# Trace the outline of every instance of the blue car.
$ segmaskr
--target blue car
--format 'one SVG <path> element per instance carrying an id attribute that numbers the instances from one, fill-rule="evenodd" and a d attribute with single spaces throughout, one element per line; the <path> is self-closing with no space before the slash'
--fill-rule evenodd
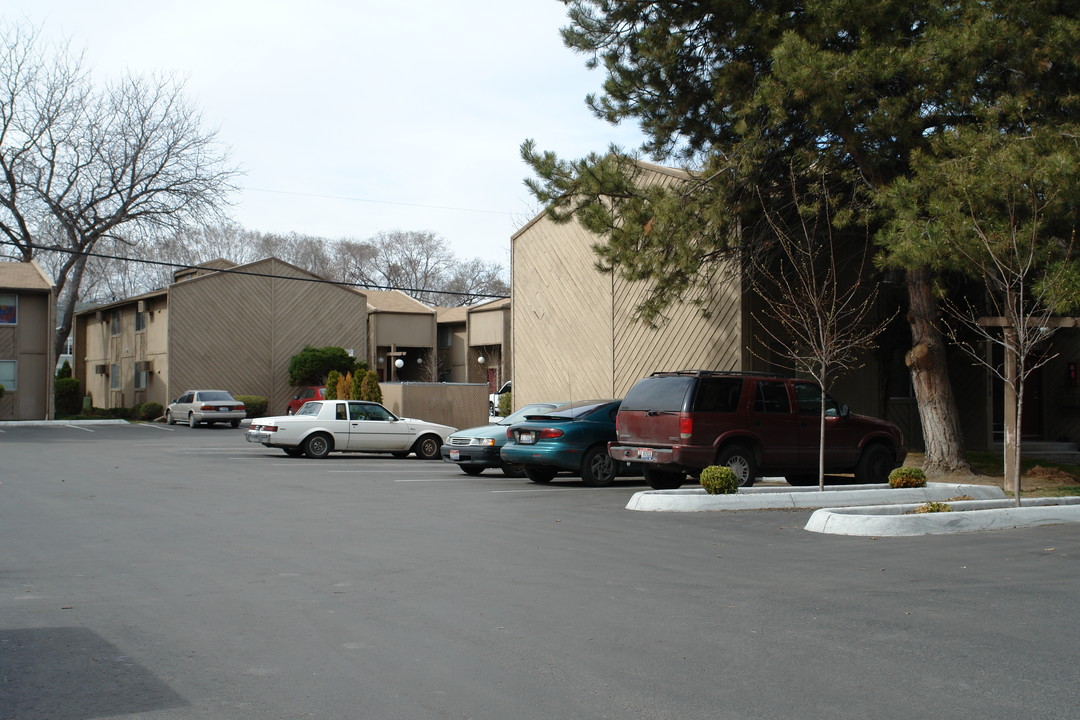
<path id="1" fill-rule="evenodd" d="M 478 475 L 488 468 L 500 468 L 506 477 L 522 477 L 525 471 L 521 466 L 504 462 L 500 456 L 500 450 L 507 441 L 507 428 L 529 416 L 540 415 L 561 405 L 562 403 L 542 402 L 529 404 L 502 419 L 498 423 L 461 430 L 452 433 L 441 447 L 441 454 L 444 461 L 458 465 L 464 473 L 471 475 Z"/>
<path id="2" fill-rule="evenodd" d="M 607 399 L 574 402 L 542 415 L 530 415 L 506 430 L 507 440 L 501 451 L 503 462 L 524 466 L 524 473 L 532 482 L 549 483 L 560 470 L 580 475 L 586 485 L 601 486 L 610 484 L 616 476 L 640 474 L 639 469 L 629 463 L 616 461 L 607 454 L 607 443 L 616 439 L 615 418 L 622 400 Z"/>

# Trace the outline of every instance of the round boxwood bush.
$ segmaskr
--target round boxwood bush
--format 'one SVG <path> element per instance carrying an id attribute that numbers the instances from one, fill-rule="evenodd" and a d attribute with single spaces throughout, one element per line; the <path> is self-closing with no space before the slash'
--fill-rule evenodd
<path id="1" fill-rule="evenodd" d="M 912 488 L 925 487 L 927 481 L 924 471 L 920 468 L 902 467 L 891 471 L 889 475 L 889 483 L 892 488 Z"/>
<path id="2" fill-rule="evenodd" d="M 262 396 L 244 395 L 236 395 L 235 398 L 244 403 L 246 412 L 246 417 L 251 418 L 262 417 L 266 415 L 266 411 L 268 404 L 268 399 Z"/>
<path id="3" fill-rule="evenodd" d="M 135 408 L 135 413 L 136 419 L 144 421 L 152 421 L 162 416 L 163 412 L 163 408 L 161 404 L 153 401 L 138 404 Z"/>
<path id="4" fill-rule="evenodd" d="M 79 414 L 83 408 L 83 403 L 80 380 L 67 376 L 66 378 L 57 378 L 54 385 L 55 405 L 55 411 L 58 416 L 70 416 Z"/>
<path id="5" fill-rule="evenodd" d="M 738 492 L 739 482 L 734 472 L 730 467 L 713 465 L 702 470 L 700 476 L 700 483 L 708 494 L 732 494 Z"/>

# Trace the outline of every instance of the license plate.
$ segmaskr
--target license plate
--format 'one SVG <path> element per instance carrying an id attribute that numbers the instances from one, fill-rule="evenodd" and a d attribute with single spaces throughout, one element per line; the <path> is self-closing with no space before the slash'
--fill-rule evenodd
<path id="1" fill-rule="evenodd" d="M 452 460 L 460 460 L 460 450 L 449 450 L 449 458 Z"/>
<path id="2" fill-rule="evenodd" d="M 269 433 L 264 433 L 261 432 L 257 433 L 249 433 L 247 437 L 250 442 L 256 442 L 263 443 L 268 442 L 270 438 Z"/>
<path id="3" fill-rule="evenodd" d="M 649 461 L 653 461 L 653 450 L 650 448 L 642 448 L 638 450 L 638 458 L 644 460 Z"/>
<path id="4" fill-rule="evenodd" d="M 518 436 L 518 442 L 522 444 L 535 444 L 535 434 L 531 431 L 521 431 Z"/>

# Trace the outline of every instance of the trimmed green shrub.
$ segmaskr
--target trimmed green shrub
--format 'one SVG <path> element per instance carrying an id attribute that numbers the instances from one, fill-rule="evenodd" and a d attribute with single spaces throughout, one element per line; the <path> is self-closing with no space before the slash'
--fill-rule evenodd
<path id="1" fill-rule="evenodd" d="M 512 392 L 507 392 L 498 396 L 498 412 L 500 416 L 505 417 L 510 414 L 511 414 L 513 406 L 512 401 Z"/>
<path id="2" fill-rule="evenodd" d="M 266 397 L 249 395 L 236 395 L 235 398 L 245 404 L 246 418 L 253 418 L 265 416 L 268 405 L 268 400 Z"/>
<path id="3" fill-rule="evenodd" d="M 1 400 L 5 393 L 5 388 L 3 384 L 0 384 L 0 398 Z"/>
<path id="4" fill-rule="evenodd" d="M 295 386 L 308 386 L 330 385 L 329 380 L 324 383 L 330 371 L 336 371 L 341 374 L 367 369 L 367 362 L 357 360 L 346 352 L 343 348 L 331 346 L 316 348 L 307 346 L 291 358 L 288 368 L 289 384 Z"/>
<path id="5" fill-rule="evenodd" d="M 108 417 L 118 419 L 133 419 L 134 415 L 134 412 L 132 408 L 116 407 L 118 408 L 110 408 L 104 411 Z"/>
<path id="6" fill-rule="evenodd" d="M 383 397 L 379 383 L 377 371 L 369 370 L 364 373 L 361 383 L 361 394 L 360 399 L 363 400 L 382 403 Z"/>
<path id="7" fill-rule="evenodd" d="M 338 399 L 337 396 L 337 390 L 338 384 L 341 378 L 341 374 L 336 370 L 332 370 L 327 374 L 326 379 L 324 393 L 324 398 L 330 400 Z"/>
<path id="8" fill-rule="evenodd" d="M 80 414 L 83 409 L 83 400 L 80 380 L 69 377 L 57 377 L 54 387 L 55 405 L 55 411 L 58 416 L 68 416 Z"/>
<path id="9" fill-rule="evenodd" d="M 365 375 L 365 371 L 358 371 L 352 376 L 349 394 L 349 399 L 354 400 L 362 400 L 362 385 Z"/>
<path id="10" fill-rule="evenodd" d="M 58 371 L 56 377 L 59 378 L 72 378 L 72 369 L 69 361 L 65 360 L 61 367 Z"/>
<path id="11" fill-rule="evenodd" d="M 739 481 L 731 467 L 713 465 L 703 469 L 700 474 L 700 483 L 707 493 L 712 495 L 721 494 L 732 494 L 737 492 L 739 487 Z"/>
<path id="12" fill-rule="evenodd" d="M 922 469 L 909 467 L 901 467 L 891 471 L 889 475 L 889 485 L 893 488 L 910 488 L 925 487 L 926 483 L 926 476 Z"/>
<path id="13" fill-rule="evenodd" d="M 162 416 L 163 412 L 163 406 L 159 403 L 150 401 L 136 405 L 134 409 L 135 419 L 143 421 L 152 421 Z"/>
<path id="14" fill-rule="evenodd" d="M 909 511 L 905 514 L 920 514 L 927 513 L 950 512 L 954 509 L 947 503 L 943 502 L 930 501 Z"/>

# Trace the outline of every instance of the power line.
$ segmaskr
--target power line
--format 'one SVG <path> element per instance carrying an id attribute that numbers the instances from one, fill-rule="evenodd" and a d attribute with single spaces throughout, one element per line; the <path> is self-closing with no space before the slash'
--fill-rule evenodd
<path id="1" fill-rule="evenodd" d="M 19 244 L 9 240 L 0 240 L 0 244 L 51 252 L 59 252 L 73 255 L 164 267 L 180 270 L 200 270 L 275 279 L 291 280 L 351 288 L 384 291 L 398 290 L 407 294 L 420 294 L 424 293 L 478 298 L 505 299 L 510 296 L 497 294 L 443 290 L 428 290 L 395 286 L 336 281 L 318 277 L 296 277 L 229 268 L 208 268 L 204 266 L 138 258 L 133 258 L 102 253 L 28 243 Z"/>

